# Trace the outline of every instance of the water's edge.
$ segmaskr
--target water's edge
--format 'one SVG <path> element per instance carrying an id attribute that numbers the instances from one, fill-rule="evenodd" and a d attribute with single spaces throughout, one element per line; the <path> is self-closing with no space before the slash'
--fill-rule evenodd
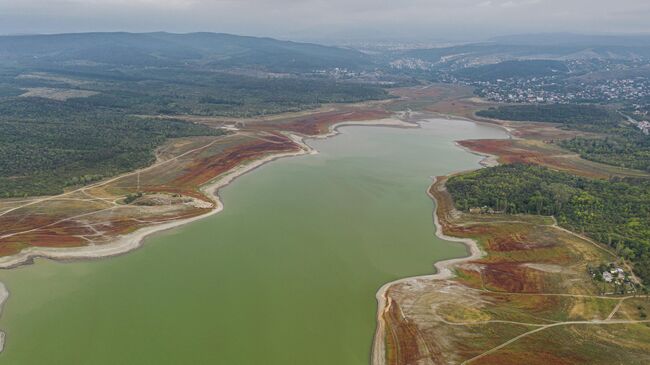
<path id="1" fill-rule="evenodd" d="M 397 284 L 414 281 L 419 279 L 432 280 L 448 280 L 455 276 L 453 268 L 458 265 L 470 261 L 479 259 L 485 256 L 485 252 L 479 247 L 476 240 L 468 238 L 461 238 L 449 236 L 444 234 L 438 216 L 440 205 L 435 197 L 430 191 L 438 180 L 434 177 L 432 183 L 426 191 L 427 196 L 434 201 L 435 207 L 433 214 L 433 220 L 435 228 L 435 236 L 443 240 L 462 243 L 467 249 L 467 255 L 464 257 L 448 259 L 434 262 L 436 273 L 434 274 L 403 278 L 384 284 L 376 293 L 377 305 L 377 325 L 375 334 L 373 340 L 371 355 L 371 365 L 386 365 L 386 360 L 385 355 L 386 351 L 385 346 L 386 324 L 384 320 L 384 314 L 390 310 L 390 305 L 387 304 L 387 292 L 390 287 Z M 455 143 L 457 147 L 473 154 L 484 157 L 479 162 L 480 168 L 495 166 L 499 164 L 497 156 L 489 154 L 477 152 Z M 508 128 L 501 126 L 490 124 L 496 127 L 500 127 L 506 131 L 508 138 L 513 138 Z M 479 124 L 489 124 L 473 120 L 467 119 L 461 119 Z M 448 176 L 461 173 L 461 170 L 447 175 Z"/>
<path id="2" fill-rule="evenodd" d="M 349 121 L 337 123 L 330 126 L 328 133 L 315 136 L 308 136 L 291 133 L 285 134 L 301 147 L 300 151 L 271 154 L 235 167 L 230 171 L 217 177 L 199 189 L 214 203 L 214 208 L 207 213 L 194 217 L 142 228 L 134 232 L 119 237 L 108 243 L 97 246 L 88 246 L 72 248 L 41 248 L 31 247 L 17 254 L 0 258 L 0 269 L 10 269 L 33 263 L 35 259 L 39 258 L 62 261 L 94 260 L 122 255 L 142 247 L 147 239 L 154 235 L 203 219 L 210 217 L 223 211 L 224 206 L 219 193 L 222 188 L 226 187 L 239 177 L 275 160 L 287 157 L 292 157 L 318 153 L 318 151 L 311 147 L 306 141 L 333 137 L 341 133 L 340 128 L 347 126 L 379 126 L 405 128 L 418 128 L 419 124 L 407 122 L 396 118 L 388 118 L 370 121 Z M 4 283 L 0 282 L 0 315 L 3 314 L 3 309 L 9 297 L 10 293 Z M 6 334 L 0 330 L 0 353 L 4 350 Z"/>

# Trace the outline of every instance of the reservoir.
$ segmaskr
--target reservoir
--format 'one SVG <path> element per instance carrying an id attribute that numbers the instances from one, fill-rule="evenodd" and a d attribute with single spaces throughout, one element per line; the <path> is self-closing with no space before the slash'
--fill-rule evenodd
<path id="1" fill-rule="evenodd" d="M 68 263 L 37 260 L 36 264 L 0 272 L 0 279 L 11 292 L 0 319 L 0 328 L 8 335 L 0 364 L 211 364 L 244 365 L 368 364 L 375 327 L 376 306 L 375 293 L 384 283 L 405 277 L 432 273 L 434 261 L 466 255 L 464 246 L 435 238 L 432 217 L 434 203 L 425 195 L 433 176 L 477 167 L 480 158 L 455 146 L 455 140 L 507 137 L 502 130 L 459 120 L 433 119 L 422 122 L 422 128 L 343 127 L 338 137 L 306 141 L 320 153 L 277 160 L 237 179 L 220 193 L 226 208 L 222 213 L 149 238 L 141 249 L 116 258 Z"/>

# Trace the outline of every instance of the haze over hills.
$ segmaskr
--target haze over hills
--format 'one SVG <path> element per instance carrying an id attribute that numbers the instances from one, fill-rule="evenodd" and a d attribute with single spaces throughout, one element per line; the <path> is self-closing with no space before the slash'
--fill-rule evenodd
<path id="1" fill-rule="evenodd" d="M 341 67 L 360 69 L 371 65 L 371 59 L 359 51 L 307 43 L 284 41 L 268 38 L 249 37 L 218 33 L 199 33 L 175 34 L 162 32 L 150 33 L 120 33 L 94 33 L 6 36 L 0 37 L 0 62 L 10 62 L 17 65 L 83 65 L 102 64 L 142 66 L 185 66 L 189 65 L 219 67 L 250 67 L 282 72 L 298 72 Z"/>
<path id="2" fill-rule="evenodd" d="M 0 36 L 0 64 L 23 67 L 88 67 L 107 66 L 192 67 L 217 70 L 238 69 L 251 69 L 269 72 L 303 73 L 340 68 L 357 71 L 386 66 L 392 61 L 407 58 L 438 66 L 453 65 L 468 66 L 495 63 L 511 60 L 549 60 L 606 59 L 630 60 L 650 57 L 650 36 L 599 36 L 556 33 L 506 36 L 493 38 L 488 41 L 439 47 L 418 47 L 410 50 L 407 41 L 400 50 L 384 50 L 364 52 L 355 49 L 265 38 L 206 32 L 181 34 L 164 32 L 146 33 L 113 32 L 109 33 L 80 33 L 45 35 Z"/>
<path id="3" fill-rule="evenodd" d="M 494 37 L 487 41 L 499 44 L 524 45 L 543 46 L 555 46 L 560 45 L 581 47 L 579 46 L 605 46 L 628 47 L 650 47 L 650 34 L 612 35 L 602 35 L 569 33 L 539 33 L 537 34 L 517 34 Z"/>
<path id="4" fill-rule="evenodd" d="M 538 36 L 517 36 L 497 38 L 488 42 L 467 44 L 440 48 L 418 49 L 404 52 L 404 56 L 420 58 L 429 62 L 434 62 L 463 59 L 470 61 L 480 59 L 485 63 L 490 61 L 490 57 L 495 60 L 516 59 L 553 59 L 562 60 L 599 58 L 604 59 L 632 59 L 644 57 L 650 57 L 650 39 L 646 38 L 576 36 L 571 39 L 564 40 L 552 35 L 540 35 Z"/>

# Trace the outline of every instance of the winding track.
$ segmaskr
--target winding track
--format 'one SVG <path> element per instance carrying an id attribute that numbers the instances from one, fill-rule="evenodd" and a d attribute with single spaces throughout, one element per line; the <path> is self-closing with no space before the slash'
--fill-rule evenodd
<path id="1" fill-rule="evenodd" d="M 141 169 L 130 172 L 93 184 L 89 185 L 57 195 L 50 196 L 29 201 L 29 202 L 9 209 L 0 213 L 0 217 L 20 209 L 47 201 L 58 200 L 64 197 L 80 192 L 85 193 L 86 190 L 100 187 L 127 177 L 135 175 L 161 166 L 193 153 L 207 148 L 215 144 L 220 139 L 216 136 L 214 140 L 204 145 L 185 152 L 168 160 L 160 161 Z M 104 200 L 100 198 L 95 198 L 98 200 Z"/>
<path id="2" fill-rule="evenodd" d="M 37 227 L 22 231 L 1 235 L 0 239 L 4 239 L 41 230 L 60 223 L 92 215 L 98 213 L 119 209 L 121 206 L 116 203 L 117 200 L 112 200 L 95 196 L 88 192 L 88 190 L 103 186 L 127 177 L 137 175 L 139 180 L 140 174 L 167 164 L 194 153 L 210 147 L 219 141 L 221 136 L 218 136 L 208 143 L 163 161 L 159 161 L 149 166 L 123 174 L 114 177 L 94 184 L 89 185 L 57 195 L 49 196 L 32 200 L 24 200 L 25 203 L 0 212 L 0 217 L 4 216 L 12 212 L 41 203 L 49 201 L 59 201 L 63 200 L 78 201 L 98 201 L 111 205 L 108 208 L 98 209 L 82 214 L 69 217 Z M 81 193 L 88 197 L 88 199 L 68 197 L 76 193 Z M 243 133 L 235 133 L 248 137 L 253 137 Z"/>
<path id="3" fill-rule="evenodd" d="M 538 328 L 522 334 L 507 341 L 502 344 L 480 354 L 461 363 L 461 365 L 468 364 L 499 350 L 515 342 L 522 338 L 549 328 L 567 325 L 600 325 L 623 324 L 629 324 L 650 323 L 650 320 L 596 320 L 594 321 L 574 321 L 560 322 L 543 326 L 543 327 Z"/>

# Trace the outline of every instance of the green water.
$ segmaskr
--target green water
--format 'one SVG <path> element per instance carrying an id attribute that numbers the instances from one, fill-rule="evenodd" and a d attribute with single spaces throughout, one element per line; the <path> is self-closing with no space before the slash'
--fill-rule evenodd
<path id="1" fill-rule="evenodd" d="M 39 260 L 36 265 L 0 272 L 0 279 L 12 292 L 0 320 L 0 328 L 8 333 L 5 349 L 0 358 L 3 364 L 367 364 L 375 325 L 375 292 L 383 283 L 403 277 L 431 273 L 433 261 L 466 254 L 464 247 L 437 239 L 433 234 L 432 214 L 433 204 L 425 194 L 431 176 L 477 167 L 478 157 L 453 146 L 456 139 L 504 137 L 500 130 L 459 121 L 438 120 L 424 123 L 422 130 L 369 127 L 347 127 L 335 138 L 310 142 L 321 154 L 278 160 L 244 176 L 221 192 L 226 207 L 225 212 L 149 239 L 142 249 L 117 258 L 73 263 L 61 263 Z"/>

